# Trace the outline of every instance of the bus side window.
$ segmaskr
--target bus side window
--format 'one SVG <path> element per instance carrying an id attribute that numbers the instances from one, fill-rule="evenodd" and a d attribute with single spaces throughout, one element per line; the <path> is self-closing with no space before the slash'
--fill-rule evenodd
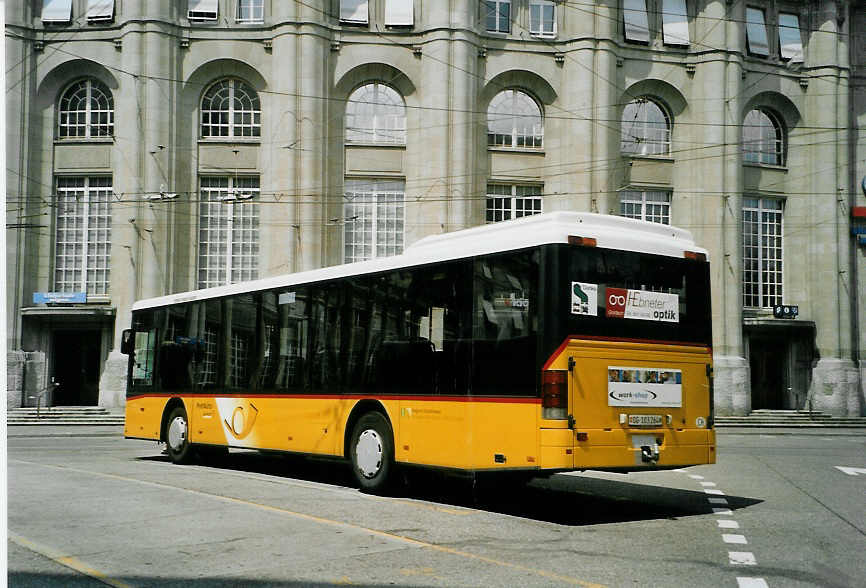
<path id="1" fill-rule="evenodd" d="M 133 383 L 133 387 L 149 387 L 153 386 L 153 380 L 154 358 L 156 339 L 156 329 L 145 331 L 136 331 L 134 348 L 132 377 Z"/>
<path id="2" fill-rule="evenodd" d="M 255 335 L 258 326 L 257 317 L 257 306 L 252 294 L 244 294 L 225 300 L 226 312 L 226 323 L 230 328 L 230 333 L 228 339 L 228 352 L 225 357 L 227 361 L 227 383 L 229 387 L 246 389 L 251 386 L 250 381 L 251 377 L 254 373 L 254 359 L 257 355 L 257 339 Z"/>
<path id="3" fill-rule="evenodd" d="M 538 263 L 537 252 L 524 251 L 501 254 L 476 260 L 474 275 L 473 375 L 472 391 L 476 394 L 534 395 L 536 386 L 534 372 L 537 344 L 537 317 Z"/>
<path id="4" fill-rule="evenodd" d="M 190 344 L 173 341 L 164 341 L 160 344 L 159 353 L 159 367 L 160 385 L 162 390 L 186 390 L 191 387 L 190 364 L 194 357 L 194 350 Z"/>
<path id="5" fill-rule="evenodd" d="M 309 337 L 309 323 L 308 310 L 310 306 L 310 286 L 277 292 L 277 322 L 278 334 L 276 338 L 277 351 L 276 364 L 276 372 L 274 376 L 275 387 L 281 389 L 299 389 L 303 387 L 305 379 Z"/>

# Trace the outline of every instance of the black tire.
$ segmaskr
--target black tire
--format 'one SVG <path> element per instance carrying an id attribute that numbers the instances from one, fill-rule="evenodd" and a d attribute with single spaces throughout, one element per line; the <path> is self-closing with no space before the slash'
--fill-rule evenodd
<path id="1" fill-rule="evenodd" d="M 166 424 L 166 428 L 164 437 L 166 444 L 167 453 L 172 462 L 179 464 L 189 463 L 193 460 L 194 454 L 193 448 L 189 441 L 188 437 L 189 423 L 185 409 L 181 406 L 176 406 L 169 414 Z"/>
<path id="2" fill-rule="evenodd" d="M 359 419 L 354 428 L 351 439 L 349 449 L 353 473 L 363 492 L 375 494 L 382 494 L 392 485 L 394 470 L 394 448 L 393 435 L 390 425 L 384 416 L 377 412 L 370 412 L 365 414 Z"/>

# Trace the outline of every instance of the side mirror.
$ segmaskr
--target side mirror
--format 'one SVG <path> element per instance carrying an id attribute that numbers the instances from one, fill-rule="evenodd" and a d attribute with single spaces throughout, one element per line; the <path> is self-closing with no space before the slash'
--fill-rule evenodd
<path id="1" fill-rule="evenodd" d="M 126 355 L 130 355 L 134 353 L 134 335 L 132 329 L 126 329 L 122 331 L 121 340 L 121 344 L 120 349 L 121 353 Z"/>

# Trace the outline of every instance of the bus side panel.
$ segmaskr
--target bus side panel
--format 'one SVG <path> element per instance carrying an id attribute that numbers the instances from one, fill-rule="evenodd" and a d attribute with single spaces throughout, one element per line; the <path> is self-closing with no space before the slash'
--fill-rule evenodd
<path id="1" fill-rule="evenodd" d="M 194 407 L 190 422 L 190 441 L 196 443 L 271 450 L 342 457 L 348 419 L 359 398 L 326 396 L 275 397 L 201 397 L 187 398 L 187 406 Z M 400 449 L 396 442 L 400 438 L 399 401 L 388 399 L 380 401 L 394 430 L 396 458 L 400 461 Z"/>
<path id="2" fill-rule="evenodd" d="M 266 449 L 325 455 L 342 455 L 343 428 L 346 418 L 346 408 L 350 401 L 331 397 L 248 397 L 198 397 L 190 400 L 194 408 L 190 423 L 190 440 L 194 443 L 228 445 L 235 447 Z"/>
<path id="3" fill-rule="evenodd" d="M 400 403 L 400 428 L 395 440 L 397 460 L 407 463 L 468 470 L 530 468 L 537 468 L 539 460 L 538 451 L 537 401 L 530 399 L 515 402 L 510 399 L 477 401 L 404 399 Z"/>
<path id="4" fill-rule="evenodd" d="M 539 402 L 533 399 L 528 399 L 520 402 L 471 402 L 468 406 L 469 412 L 466 430 L 470 432 L 470 450 L 468 458 L 470 469 L 496 469 L 537 468 L 541 459 L 538 453 L 539 441 L 539 433 L 537 417 Z"/>
<path id="5" fill-rule="evenodd" d="M 470 430 L 467 425 L 468 413 L 467 403 L 455 400 L 408 399 L 399 401 L 399 428 L 395 433 L 395 453 L 397 461 L 408 463 L 445 467 L 469 468 L 470 457 L 467 448 L 471 438 Z"/>
<path id="6" fill-rule="evenodd" d="M 162 418 L 168 398 L 153 396 L 143 396 L 126 399 L 124 437 L 159 440 Z"/>

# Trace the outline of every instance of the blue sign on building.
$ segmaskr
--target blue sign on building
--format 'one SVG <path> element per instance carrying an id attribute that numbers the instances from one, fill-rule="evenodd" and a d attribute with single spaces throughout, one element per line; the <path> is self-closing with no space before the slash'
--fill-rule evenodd
<path id="1" fill-rule="evenodd" d="M 33 303 L 36 304 L 63 303 L 69 304 L 80 303 L 86 303 L 86 292 L 33 292 Z"/>

